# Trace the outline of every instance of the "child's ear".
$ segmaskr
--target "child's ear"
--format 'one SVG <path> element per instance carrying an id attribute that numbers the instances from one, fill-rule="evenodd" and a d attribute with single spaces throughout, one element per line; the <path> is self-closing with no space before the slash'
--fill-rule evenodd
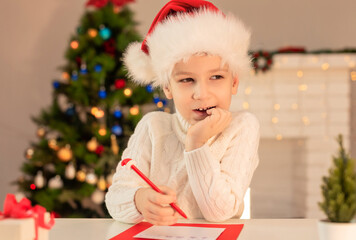
<path id="1" fill-rule="evenodd" d="M 170 90 L 170 86 L 165 86 L 167 87 L 163 87 L 163 90 L 165 95 L 167 99 L 172 99 L 173 98 L 171 88 Z"/>
<path id="2" fill-rule="evenodd" d="M 237 93 L 239 82 L 238 76 L 234 76 L 236 77 L 233 77 L 233 80 L 232 85 L 233 83 L 232 88 L 232 94 L 235 95 Z"/>

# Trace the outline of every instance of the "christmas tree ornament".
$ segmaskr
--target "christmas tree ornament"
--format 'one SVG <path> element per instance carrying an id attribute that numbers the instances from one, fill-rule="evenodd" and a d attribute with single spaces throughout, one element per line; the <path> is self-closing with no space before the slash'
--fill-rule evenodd
<path id="1" fill-rule="evenodd" d="M 117 124 L 116 124 L 111 128 L 111 132 L 117 136 L 121 136 L 123 132 L 123 130 L 121 126 Z"/>
<path id="2" fill-rule="evenodd" d="M 99 180 L 97 184 L 98 189 L 102 190 L 103 191 L 107 190 L 106 189 L 106 182 L 104 176 L 100 176 Z"/>
<path id="3" fill-rule="evenodd" d="M 160 98 L 158 94 L 154 94 L 153 101 L 156 105 L 160 100 Z"/>
<path id="4" fill-rule="evenodd" d="M 76 173 L 76 177 L 78 181 L 83 182 L 86 180 L 86 172 L 82 169 L 80 170 Z"/>
<path id="5" fill-rule="evenodd" d="M 56 175 L 55 177 L 50 179 L 48 183 L 48 187 L 52 189 L 59 189 L 63 187 L 63 182 L 60 176 L 61 175 Z"/>
<path id="6" fill-rule="evenodd" d="M 114 174 L 114 171 L 110 171 L 112 172 L 106 177 L 107 187 L 107 188 L 112 185 L 113 178 Z"/>
<path id="7" fill-rule="evenodd" d="M 54 89 L 58 89 L 60 86 L 60 82 L 58 81 L 53 81 L 53 85 Z"/>
<path id="8" fill-rule="evenodd" d="M 73 81 L 77 81 L 78 79 L 78 72 L 77 71 L 73 71 L 72 74 L 71 78 Z"/>
<path id="9" fill-rule="evenodd" d="M 105 99 L 107 97 L 107 93 L 105 87 L 103 86 L 101 86 L 99 90 L 98 95 L 100 99 Z"/>
<path id="10" fill-rule="evenodd" d="M 118 155 L 119 151 L 119 147 L 117 141 L 116 136 L 117 135 L 113 134 L 111 136 L 111 149 L 114 155 Z"/>
<path id="11" fill-rule="evenodd" d="M 156 106 L 159 108 L 162 108 L 163 107 L 163 103 L 164 102 L 161 101 L 157 102 Z"/>
<path id="12" fill-rule="evenodd" d="M 139 106 L 138 105 L 134 105 L 134 106 L 129 109 L 131 110 L 129 110 L 131 115 L 135 116 L 139 114 L 140 110 L 139 111 Z"/>
<path id="13" fill-rule="evenodd" d="M 36 189 L 36 185 L 34 184 L 30 184 L 30 188 L 31 190 L 35 190 Z"/>
<path id="14" fill-rule="evenodd" d="M 92 28 L 91 28 L 89 29 L 88 30 L 88 34 L 91 38 L 95 38 L 97 36 L 98 32 L 96 29 Z"/>
<path id="15" fill-rule="evenodd" d="M 34 149 L 33 148 L 29 148 L 25 151 L 25 155 L 26 159 L 30 160 L 30 158 L 31 160 L 34 154 Z"/>
<path id="16" fill-rule="evenodd" d="M 98 131 L 98 134 L 101 136 L 105 136 L 107 134 L 107 130 L 105 126 L 101 126 Z"/>
<path id="17" fill-rule="evenodd" d="M 96 107 L 92 107 L 91 110 L 91 114 L 93 115 L 98 119 L 104 117 L 105 113 L 104 112 L 101 108 Z"/>
<path id="18" fill-rule="evenodd" d="M 83 62 L 80 66 L 80 74 L 84 75 L 88 73 L 88 71 L 87 66 L 85 62 Z"/>
<path id="19" fill-rule="evenodd" d="M 71 41 L 70 45 L 73 50 L 74 48 L 74 50 L 78 49 L 79 45 L 79 42 L 75 40 Z"/>
<path id="20" fill-rule="evenodd" d="M 112 56 L 116 55 L 115 54 L 115 41 L 112 39 L 110 39 L 104 42 L 104 46 L 105 52 Z"/>
<path id="21" fill-rule="evenodd" d="M 35 184 L 37 188 L 43 188 L 45 184 L 45 181 L 42 171 L 38 171 L 34 179 L 34 184 Z"/>
<path id="22" fill-rule="evenodd" d="M 73 163 L 71 162 L 66 166 L 65 171 L 65 176 L 66 178 L 71 180 L 75 178 L 76 174 L 76 171 Z"/>
<path id="23" fill-rule="evenodd" d="M 43 167 L 45 172 L 51 173 L 55 173 L 56 170 L 54 164 L 50 163 L 46 164 L 45 163 L 44 167 Z"/>
<path id="24" fill-rule="evenodd" d="M 94 172 L 95 171 L 90 171 L 86 176 L 86 181 L 88 184 L 92 184 L 93 185 L 97 183 L 98 179 Z"/>
<path id="25" fill-rule="evenodd" d="M 72 116 L 75 114 L 75 106 L 72 104 L 68 104 L 69 106 L 66 111 L 65 113 L 67 114 L 65 115 Z"/>
<path id="26" fill-rule="evenodd" d="M 115 6 L 113 7 L 113 11 L 116 15 L 117 14 L 121 11 L 121 7 L 117 6 Z"/>
<path id="27" fill-rule="evenodd" d="M 50 148 L 55 151 L 59 150 L 59 145 L 58 147 L 57 140 L 55 139 L 49 139 L 48 142 L 49 149 Z"/>
<path id="28" fill-rule="evenodd" d="M 122 116 L 122 111 L 119 109 L 115 109 L 113 113 L 114 117 L 118 119 L 120 119 Z"/>
<path id="29" fill-rule="evenodd" d="M 147 85 L 146 87 L 146 91 L 150 93 L 151 93 L 155 90 L 154 89 L 152 85 Z"/>
<path id="30" fill-rule="evenodd" d="M 94 68 L 94 71 L 97 72 L 101 72 L 102 70 L 102 65 L 98 64 L 96 64 Z"/>
<path id="31" fill-rule="evenodd" d="M 103 145 L 99 145 L 95 151 L 96 154 L 100 156 L 104 151 L 104 146 Z"/>
<path id="32" fill-rule="evenodd" d="M 116 79 L 114 84 L 116 89 L 121 89 L 125 87 L 126 85 L 126 81 L 123 79 Z"/>
<path id="33" fill-rule="evenodd" d="M 108 28 L 104 26 L 101 26 L 99 31 L 99 35 L 105 40 L 108 40 L 111 36 L 111 30 Z"/>
<path id="34" fill-rule="evenodd" d="M 70 79 L 70 76 L 68 72 L 62 72 L 62 79 L 67 81 L 68 80 Z"/>
<path id="35" fill-rule="evenodd" d="M 41 127 L 38 128 L 36 132 L 36 133 L 39 138 L 43 138 L 46 134 L 46 129 L 45 128 L 41 126 Z"/>
<path id="36" fill-rule="evenodd" d="M 100 190 L 96 189 L 92 194 L 91 196 L 91 200 L 96 204 L 102 204 L 104 202 L 105 196 L 105 192 L 104 192 Z"/>
<path id="37" fill-rule="evenodd" d="M 124 88 L 124 94 L 126 97 L 130 97 L 132 94 L 132 90 L 130 88 L 126 88 L 125 90 Z"/>
<path id="38" fill-rule="evenodd" d="M 98 142 L 96 138 L 95 137 L 91 137 L 93 138 L 88 142 L 86 146 L 87 148 L 90 152 L 94 152 L 97 148 L 98 146 Z"/>
<path id="39" fill-rule="evenodd" d="M 61 148 L 57 153 L 57 156 L 61 161 L 66 162 L 70 161 L 72 159 L 73 155 L 71 148 L 69 144 L 66 144 L 65 147 Z"/>

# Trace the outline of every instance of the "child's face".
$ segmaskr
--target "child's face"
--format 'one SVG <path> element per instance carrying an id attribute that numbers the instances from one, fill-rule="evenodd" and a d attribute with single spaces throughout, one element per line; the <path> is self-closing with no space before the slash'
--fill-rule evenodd
<path id="1" fill-rule="evenodd" d="M 202 120 L 207 117 L 206 109 L 214 107 L 229 110 L 232 94 L 237 94 L 238 82 L 238 77 L 233 78 L 232 74 L 227 65 L 221 67 L 221 58 L 218 56 L 202 55 L 204 56 L 192 55 L 187 62 L 179 61 L 174 67 L 170 81 L 170 85 L 163 89 L 165 94 L 168 99 L 173 99 L 175 106 L 179 112 L 190 124 L 194 124 Z"/>

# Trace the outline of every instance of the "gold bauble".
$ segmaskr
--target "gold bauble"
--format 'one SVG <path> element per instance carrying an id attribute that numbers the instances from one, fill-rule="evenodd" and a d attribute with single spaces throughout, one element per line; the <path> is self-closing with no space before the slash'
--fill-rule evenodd
<path id="1" fill-rule="evenodd" d="M 94 172 L 91 172 L 87 174 L 86 177 L 86 182 L 93 185 L 97 183 L 98 179 Z"/>
<path id="2" fill-rule="evenodd" d="M 79 170 L 76 175 L 77 180 L 81 182 L 84 182 L 86 179 L 86 174 L 83 170 Z"/>
<path id="3" fill-rule="evenodd" d="M 34 149 L 33 148 L 29 148 L 25 151 L 25 155 L 26 159 L 30 160 L 31 159 L 32 159 L 34 153 Z"/>
<path id="4" fill-rule="evenodd" d="M 49 148 L 53 149 L 55 151 L 59 150 L 59 146 L 58 145 L 56 139 L 50 139 L 49 141 L 48 139 L 48 144 Z"/>
<path id="5" fill-rule="evenodd" d="M 45 128 L 44 127 L 40 127 L 36 130 L 38 131 L 36 132 L 38 137 L 43 138 L 45 136 L 46 132 Z"/>
<path id="6" fill-rule="evenodd" d="M 89 151 L 93 152 L 97 149 L 98 145 L 98 143 L 95 137 L 93 137 L 87 144 L 86 146 Z"/>
<path id="7" fill-rule="evenodd" d="M 97 184 L 98 188 L 103 191 L 106 190 L 106 182 L 103 176 L 101 176 Z"/>
<path id="8" fill-rule="evenodd" d="M 66 162 L 70 161 L 72 159 L 73 155 L 72 151 L 69 144 L 68 144 L 63 148 L 62 148 L 57 152 L 57 156 L 61 161 Z"/>
<path id="9" fill-rule="evenodd" d="M 119 151 L 119 147 L 117 143 L 116 137 L 113 133 L 111 136 L 111 149 L 114 155 L 118 155 Z"/>
<path id="10" fill-rule="evenodd" d="M 93 38 L 97 36 L 98 32 L 96 29 L 90 28 L 88 31 L 88 35 Z"/>

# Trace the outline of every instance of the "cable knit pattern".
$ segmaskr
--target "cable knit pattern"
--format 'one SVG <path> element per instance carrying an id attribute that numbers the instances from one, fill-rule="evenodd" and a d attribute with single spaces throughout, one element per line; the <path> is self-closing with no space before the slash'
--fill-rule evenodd
<path id="1" fill-rule="evenodd" d="M 165 185 L 175 190 L 177 194 L 177 203 L 189 218 L 204 218 L 209 221 L 223 221 L 232 217 L 240 217 L 243 211 L 243 199 L 246 191 L 251 181 L 252 175 L 258 164 L 259 124 L 255 116 L 247 112 L 239 112 L 233 113 L 233 119 L 229 126 L 220 134 L 211 138 L 206 144 L 199 148 L 189 152 L 185 152 L 184 142 L 189 125 L 179 113 L 171 114 L 160 112 L 152 112 L 145 115 L 139 123 L 129 141 L 128 146 L 123 153 L 122 158 L 131 158 L 137 162 L 136 166 L 157 185 Z M 105 200 L 110 215 L 117 220 L 129 223 L 136 223 L 144 219 L 135 207 L 134 196 L 138 188 L 148 186 L 134 171 L 118 166 Z"/>

